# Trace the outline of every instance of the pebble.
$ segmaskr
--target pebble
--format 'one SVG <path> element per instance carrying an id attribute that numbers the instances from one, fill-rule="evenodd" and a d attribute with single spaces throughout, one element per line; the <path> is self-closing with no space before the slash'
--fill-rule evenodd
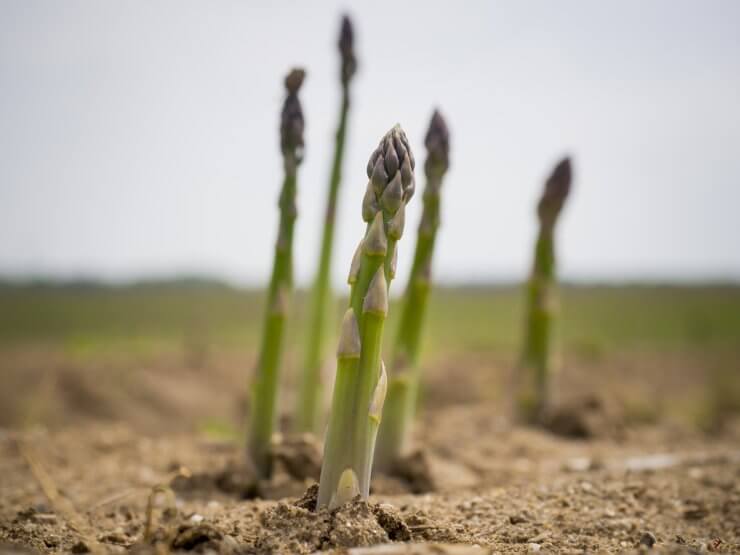
<path id="1" fill-rule="evenodd" d="M 189 518 L 190 522 L 198 524 L 204 520 L 204 516 L 196 513 Z"/>
<path id="2" fill-rule="evenodd" d="M 520 515 L 510 515 L 509 520 L 510 524 L 514 525 L 527 522 L 527 520 L 524 516 Z"/>
<path id="3" fill-rule="evenodd" d="M 88 553 L 90 550 L 86 543 L 80 540 L 71 547 L 71 552 L 74 554 L 79 554 Z"/>
<path id="4" fill-rule="evenodd" d="M 655 536 L 651 532 L 647 531 L 642 534 L 640 541 L 640 545 L 646 545 L 649 549 L 653 547 L 657 540 Z"/>
<path id="5" fill-rule="evenodd" d="M 46 547 L 51 548 L 55 548 L 59 546 L 61 542 L 60 537 L 54 534 L 49 534 L 44 537 L 44 543 Z"/>
<path id="6" fill-rule="evenodd" d="M 590 469 L 592 465 L 592 460 L 588 457 L 575 457 L 567 461 L 564 465 L 564 470 L 572 472 L 584 472 Z"/>
<path id="7" fill-rule="evenodd" d="M 539 552 L 541 549 L 541 545 L 537 543 L 529 543 L 528 546 L 528 552 Z"/>

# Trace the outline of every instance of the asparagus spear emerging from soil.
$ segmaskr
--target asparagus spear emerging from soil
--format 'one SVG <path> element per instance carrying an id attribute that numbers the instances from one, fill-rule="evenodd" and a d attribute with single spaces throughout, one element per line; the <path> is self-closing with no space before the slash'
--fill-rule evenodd
<path id="1" fill-rule="evenodd" d="M 334 233 L 335 216 L 344 150 L 349 102 L 349 84 L 356 70 L 356 63 L 353 47 L 353 29 L 349 19 L 346 15 L 342 21 L 338 45 L 341 56 L 341 73 L 342 95 L 339 122 L 335 138 L 335 148 L 328 193 L 319 264 L 313 287 L 309 319 L 310 325 L 307 336 L 308 340 L 295 420 L 295 426 L 298 432 L 315 432 L 318 428 L 322 395 L 321 372 L 324 350 L 324 340 L 327 327 L 327 316 L 330 312 L 331 291 L 330 286 L 330 271 Z"/>
<path id="2" fill-rule="evenodd" d="M 277 392 L 284 326 L 287 315 L 287 308 L 292 286 L 292 250 L 294 222 L 297 215 L 295 198 L 297 169 L 302 160 L 304 143 L 303 137 L 304 121 L 301 105 L 297 95 L 306 74 L 302 69 L 293 69 L 284 80 L 287 94 L 282 110 L 280 126 L 281 144 L 285 175 L 279 199 L 280 220 L 272 274 L 268 292 L 260 355 L 252 390 L 248 443 L 248 454 L 259 477 L 268 477 L 271 471 L 270 443 L 276 419 Z"/>
<path id="3" fill-rule="evenodd" d="M 328 429 L 326 437 L 318 500 L 318 506 L 339 506 L 359 493 L 364 499 L 368 497 L 375 441 L 381 418 L 386 386 L 385 368 L 380 358 L 384 325 L 388 309 L 388 287 L 395 273 L 396 247 L 403 233 L 405 208 L 414 191 L 414 160 L 405 133 L 396 125 L 383 138 L 371 156 L 367 168 L 369 180 L 362 205 L 362 217 L 367 224 L 365 236 L 360 242 L 353 258 L 348 279 L 350 286 L 350 305 L 343 318 L 337 355 L 337 370 Z"/>
<path id="4" fill-rule="evenodd" d="M 551 350 L 552 330 L 557 308 L 555 268 L 554 230 L 558 217 L 570 191 L 572 175 L 570 160 L 565 158 L 559 162 L 546 182 L 544 191 L 537 207 L 537 212 L 540 226 L 535 248 L 534 264 L 527 286 L 527 306 L 525 340 L 520 367 L 517 378 L 518 409 L 520 418 L 526 422 L 535 423 L 541 420 L 549 404 L 550 375 L 552 371 Z"/>
<path id="5" fill-rule="evenodd" d="M 419 359 L 421 334 L 430 286 L 431 264 L 439 221 L 440 192 L 443 178 L 449 166 L 449 133 L 446 123 L 440 113 L 435 109 L 425 140 L 428 155 L 424 166 L 427 182 L 423 197 L 423 210 L 418 232 L 413 264 L 403 300 L 400 324 L 396 339 L 392 370 L 377 447 L 376 467 L 388 471 L 405 449 L 413 420 L 420 374 Z"/>

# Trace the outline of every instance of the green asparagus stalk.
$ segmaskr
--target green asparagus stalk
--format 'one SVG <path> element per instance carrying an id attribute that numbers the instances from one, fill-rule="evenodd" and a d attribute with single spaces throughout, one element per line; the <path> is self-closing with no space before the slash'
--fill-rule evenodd
<path id="1" fill-rule="evenodd" d="M 312 291 L 309 320 L 310 324 L 304 364 L 294 425 L 298 432 L 316 432 L 319 423 L 322 394 L 321 368 L 323 359 L 327 326 L 327 317 L 330 312 L 331 291 L 330 286 L 330 274 L 336 211 L 344 151 L 348 112 L 350 103 L 349 84 L 356 70 L 356 63 L 353 46 L 353 31 L 350 19 L 346 15 L 342 21 L 338 45 L 341 56 L 341 77 L 342 93 L 339 122 L 335 138 L 335 147 L 327 200 L 319 264 Z"/>
<path id="2" fill-rule="evenodd" d="M 526 422 L 535 423 L 540 422 L 549 405 L 551 374 L 553 370 L 552 355 L 552 338 L 557 308 L 555 264 L 554 230 L 560 213 L 570 191 L 572 175 L 570 160 L 566 158 L 558 163 L 546 182 L 543 194 L 538 204 L 537 211 L 539 222 L 539 230 L 536 242 L 533 267 L 527 286 L 527 305 L 525 339 L 518 376 L 517 406 L 520 419 Z"/>
<path id="3" fill-rule="evenodd" d="M 368 496 L 375 443 L 385 397 L 387 378 L 381 356 L 383 330 L 388 310 L 388 287 L 395 274 L 397 244 L 403 233 L 406 204 L 412 196 L 415 188 L 414 173 L 415 162 L 405 134 L 398 125 L 385 135 L 370 158 L 367 169 L 369 181 L 362 205 L 362 216 L 367 225 L 364 238 L 360 241 L 353 258 L 348 279 L 350 286 L 350 303 L 343 320 L 337 354 L 337 370 L 330 417 L 325 443 L 317 506 L 337 507 L 358 494 L 364 498 Z"/>
<path id="4" fill-rule="evenodd" d="M 392 373 L 388 386 L 388 390 L 376 453 L 376 467 L 385 471 L 390 470 L 393 464 L 406 450 L 413 421 L 420 376 L 419 356 L 422 330 L 430 287 L 431 265 L 440 217 L 440 192 L 443 178 L 449 166 L 449 133 L 446 123 L 440 113 L 435 109 L 425 140 L 428 155 L 424 166 L 427 182 L 423 197 L 423 210 L 418 232 L 412 268 L 402 302 L 402 313 L 394 347 Z"/>
<path id="5" fill-rule="evenodd" d="M 302 69 L 293 69 L 285 79 L 287 94 L 282 110 L 280 127 L 281 145 L 285 175 L 279 199 L 280 221 L 271 280 L 269 285 L 260 354 L 254 382 L 252 386 L 251 414 L 248 439 L 248 455 L 259 477 L 268 477 L 271 472 L 271 461 L 270 444 L 276 420 L 277 392 L 285 323 L 292 286 L 292 250 L 294 222 L 297 216 L 296 203 L 296 179 L 297 169 L 302 160 L 304 144 L 303 136 L 304 120 L 301 105 L 297 95 L 306 74 Z"/>

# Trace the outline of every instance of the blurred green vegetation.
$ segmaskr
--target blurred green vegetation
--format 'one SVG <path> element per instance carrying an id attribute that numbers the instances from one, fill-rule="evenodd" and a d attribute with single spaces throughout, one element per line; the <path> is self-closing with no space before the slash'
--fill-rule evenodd
<path id="1" fill-rule="evenodd" d="M 236 404 L 243 391 L 240 387 L 257 354 L 264 298 L 261 291 L 232 288 L 216 282 L 181 280 L 107 288 L 93 283 L 14 285 L 0 282 L 0 372 L 6 383 L 5 397 L 0 396 L 0 421 L 10 425 L 68 422 L 87 411 L 129 418 L 139 410 L 150 427 L 153 414 L 168 414 L 155 419 L 165 428 L 167 422 L 194 421 L 198 431 L 217 437 L 235 436 L 228 403 L 202 404 L 196 392 L 209 387 L 223 399 L 228 390 Z M 717 431 L 740 410 L 740 286 L 565 286 L 560 289 L 561 315 L 558 327 L 560 351 L 569 366 L 567 373 L 583 391 L 606 385 L 610 395 L 623 401 L 625 419 L 632 423 L 652 423 L 668 413 Z M 428 387 L 449 393 L 456 400 L 478 397 L 503 398 L 507 372 L 517 360 L 523 328 L 523 288 L 516 286 L 437 288 L 430 298 L 422 361 L 430 371 Z M 290 385 L 302 356 L 306 294 L 296 293 L 286 341 L 286 377 Z M 392 305 L 385 346 L 392 345 L 399 311 Z M 344 310 L 346 299 L 336 300 L 336 324 Z M 448 373 L 451 368 L 466 372 L 452 383 Z M 162 385 L 187 379 L 176 391 Z M 208 369 L 207 384 L 198 370 Z M 197 370 L 179 374 L 172 369 Z"/>
<path id="2" fill-rule="evenodd" d="M 586 356 L 598 356 L 618 350 L 668 350 L 710 347 L 714 349 L 733 348 L 740 342 L 740 287 L 624 286 L 565 286 L 560 289 L 560 318 L 557 324 L 557 332 L 564 349 Z M 439 290 L 435 292 L 430 312 L 428 343 L 429 351 L 450 348 L 470 350 L 499 350 L 508 352 L 519 348 L 523 326 L 523 293 L 518 287 Z"/>
<path id="3" fill-rule="evenodd" d="M 101 353 L 126 355 L 181 350 L 185 343 L 227 350 L 256 351 L 262 317 L 262 292 L 238 289 L 211 282 L 188 281 L 154 283 L 122 287 L 104 287 L 87 284 L 59 287 L 44 285 L 0 285 L 0 347 L 20 347 L 38 344 L 61 348 L 72 355 L 85 356 Z M 740 341 L 740 286 L 566 286 L 561 288 L 561 315 L 558 332 L 564 350 L 588 359 L 623 350 L 675 351 L 696 350 L 736 350 Z M 519 347 L 522 325 L 522 289 L 514 286 L 464 288 L 439 288 L 432 294 L 426 326 L 424 358 L 463 352 L 498 352 L 512 356 Z M 295 298 L 289 343 L 291 349 L 299 348 L 306 296 L 299 292 Z M 392 308 L 387 333 L 395 333 L 397 311 Z M 341 313 L 345 300 L 337 302 L 337 314 Z"/>

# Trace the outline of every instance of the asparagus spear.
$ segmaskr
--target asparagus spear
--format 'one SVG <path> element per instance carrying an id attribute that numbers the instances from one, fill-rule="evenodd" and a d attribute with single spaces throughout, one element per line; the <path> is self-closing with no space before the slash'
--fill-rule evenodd
<path id="1" fill-rule="evenodd" d="M 328 193 L 319 264 L 313 287 L 309 320 L 310 324 L 303 373 L 299 393 L 295 424 L 298 432 L 312 432 L 317 430 L 322 396 L 321 367 L 324 351 L 324 342 L 331 295 L 330 286 L 330 271 L 334 233 L 335 217 L 344 151 L 348 111 L 350 102 L 349 91 L 349 84 L 356 70 L 356 63 L 353 46 L 353 31 L 350 19 L 346 15 L 342 21 L 338 45 L 341 56 L 341 72 L 342 95 L 339 122 L 335 138 L 335 148 Z"/>
<path id="2" fill-rule="evenodd" d="M 420 376 L 419 356 L 420 352 L 420 340 L 430 286 L 431 264 L 439 221 L 440 192 L 443 178 L 449 166 L 449 131 L 441 114 L 435 109 L 425 140 L 428 155 L 424 166 L 427 182 L 423 197 L 423 210 L 418 232 L 413 264 L 402 303 L 402 313 L 395 344 L 392 372 L 380 430 L 376 455 L 376 467 L 387 471 L 401 455 L 406 446 L 413 419 Z"/>
<path id="3" fill-rule="evenodd" d="M 518 377 L 518 409 L 520 418 L 531 423 L 541 420 L 549 402 L 550 376 L 552 370 L 552 331 L 557 309 L 555 265 L 554 231 L 559 215 L 571 188 L 572 172 L 569 158 L 565 158 L 558 163 L 546 182 L 543 194 L 537 206 L 539 229 L 535 247 L 534 262 L 527 288 L 527 306 L 525 340 Z"/>
<path id="4" fill-rule="evenodd" d="M 352 261 L 348 281 L 350 285 L 350 303 L 343 320 L 337 354 L 337 370 L 319 488 L 318 506 L 339 506 L 359 493 L 364 499 L 368 497 L 375 441 L 381 418 L 387 380 L 384 366 L 380 358 L 384 325 L 388 309 L 388 287 L 395 274 L 396 247 L 403 233 L 405 206 L 413 195 L 415 184 L 413 171 L 415 163 L 405 134 L 397 124 L 383 138 L 371 156 L 367 168 L 369 180 L 362 205 L 362 216 L 367 225 L 364 238 L 360 241 Z"/>
<path id="5" fill-rule="evenodd" d="M 306 74 L 302 69 L 293 69 L 284 80 L 287 93 L 282 110 L 280 127 L 281 145 L 285 175 L 279 199 L 280 221 L 272 274 L 268 292 L 261 348 L 252 394 L 250 426 L 248 440 L 248 454 L 259 477 L 268 477 L 271 471 L 270 443 L 276 419 L 277 392 L 284 326 L 287 315 L 287 307 L 292 287 L 292 250 L 294 222 L 297 215 L 295 199 L 297 169 L 302 160 L 304 144 L 304 120 L 301 105 L 297 95 Z"/>

